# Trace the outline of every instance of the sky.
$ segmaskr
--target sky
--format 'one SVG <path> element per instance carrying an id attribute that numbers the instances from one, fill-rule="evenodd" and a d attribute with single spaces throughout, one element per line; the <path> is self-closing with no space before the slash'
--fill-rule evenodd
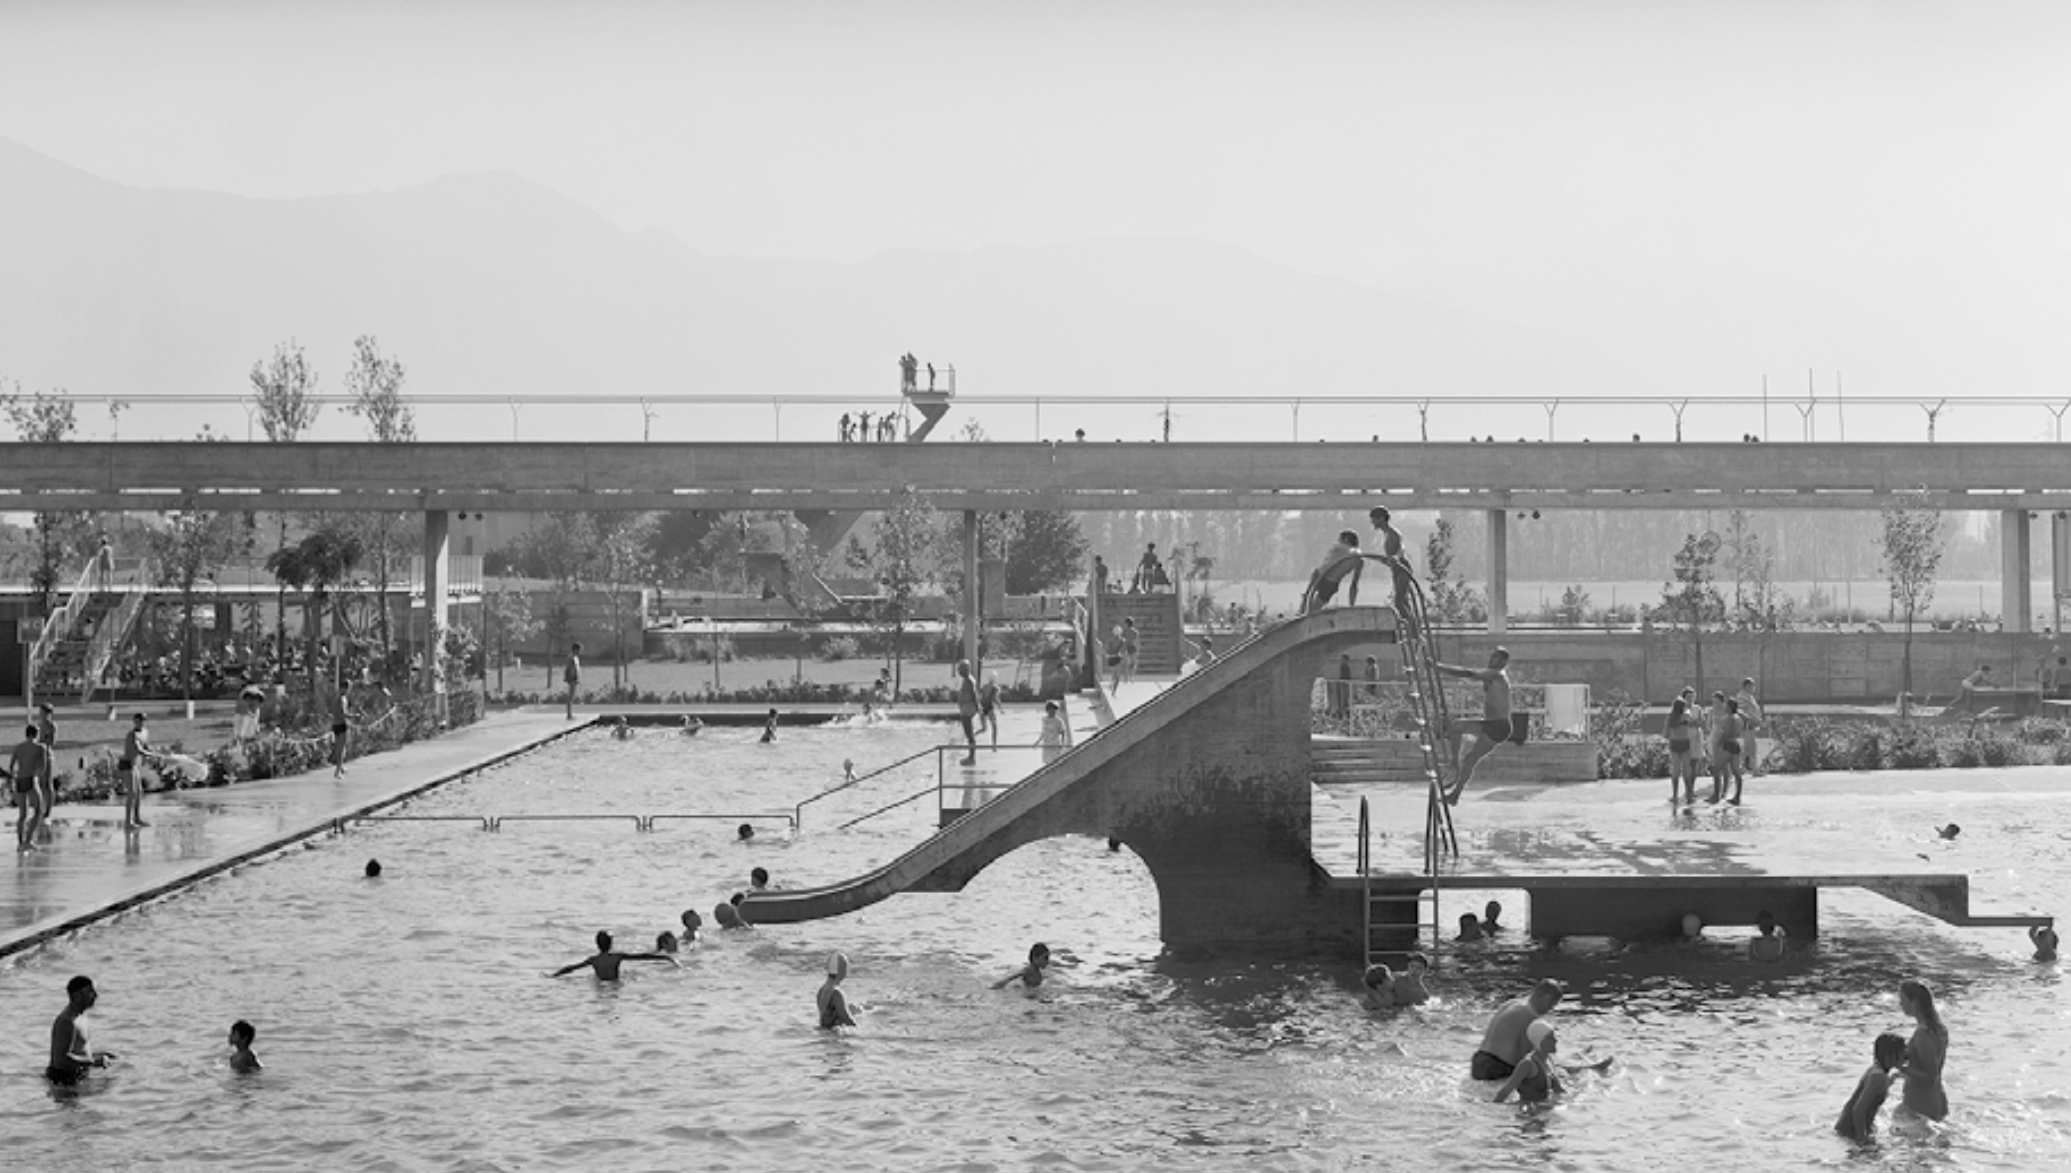
<path id="1" fill-rule="evenodd" d="M 136 2 L 0 3 L 0 135 L 120 182 L 282 198 L 407 187 L 447 174 L 504 169 L 562 192 L 627 230 L 658 228 L 709 254 L 849 263 L 889 249 L 956 250 L 1151 236 L 1190 237 L 1236 246 L 1290 266 L 1582 338 L 1660 385 L 1695 394 L 1754 394 L 1763 374 L 1793 386 L 1845 372 L 1855 394 L 2056 394 L 2071 378 L 2071 68 L 2071 3 L 1739 2 L 832 3 Z"/>

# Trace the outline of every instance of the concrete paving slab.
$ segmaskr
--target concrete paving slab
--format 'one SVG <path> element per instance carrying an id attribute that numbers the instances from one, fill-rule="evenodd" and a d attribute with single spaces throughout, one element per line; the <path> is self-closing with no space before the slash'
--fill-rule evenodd
<path id="1" fill-rule="evenodd" d="M 0 958 L 28 949 L 49 938 L 328 829 L 338 820 L 375 810 L 587 726 L 589 717 L 568 721 L 560 711 L 540 707 L 501 712 L 444 736 L 350 762 L 345 778 L 333 780 L 328 769 L 287 777 L 147 795 L 142 810 L 147 827 L 125 834 L 120 803 L 60 803 L 52 810 L 52 842 L 17 854 L 12 867 L 0 873 Z"/>

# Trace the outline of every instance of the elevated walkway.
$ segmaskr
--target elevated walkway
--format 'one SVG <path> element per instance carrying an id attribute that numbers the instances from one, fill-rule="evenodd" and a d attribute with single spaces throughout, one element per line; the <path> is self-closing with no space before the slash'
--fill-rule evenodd
<path id="1" fill-rule="evenodd" d="M 1311 898 L 1307 700 L 1321 663 L 1344 648 L 1393 642 L 1395 617 L 1385 608 L 1346 608 L 1297 618 L 1272 627 L 1124 711 L 1113 724 L 893 861 L 862 876 L 819 887 L 750 895 L 744 912 L 757 923 L 787 923 L 843 914 L 907 891 L 955 892 L 992 861 L 1025 844 L 1061 834 L 1114 836 L 1144 859 L 1159 887 L 1164 938 L 1170 945 L 1287 942 L 1290 938 L 1355 942 L 1360 928 L 1355 903 Z"/>

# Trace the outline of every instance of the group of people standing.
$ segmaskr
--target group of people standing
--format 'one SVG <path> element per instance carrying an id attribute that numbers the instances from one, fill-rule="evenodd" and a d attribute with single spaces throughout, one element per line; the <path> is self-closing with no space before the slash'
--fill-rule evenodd
<path id="1" fill-rule="evenodd" d="M 899 439 L 901 417 L 890 411 L 881 412 L 874 417 L 872 413 L 866 411 L 857 413 L 843 413 L 838 424 L 838 434 L 840 442 L 893 442 Z"/>
<path id="2" fill-rule="evenodd" d="M 1730 697 L 1721 690 L 1713 692 L 1709 708 L 1698 707 L 1696 688 L 1686 686 L 1672 704 L 1665 726 L 1670 758 L 1671 782 L 1670 802 L 1693 807 L 1700 763 L 1712 778 L 1712 791 L 1705 801 L 1739 806 L 1749 763 L 1758 763 L 1756 731 L 1762 726 L 1764 715 L 1754 693 L 1754 679 L 1745 678 L 1738 693 Z M 1729 780 L 1732 794 L 1725 794 Z"/>

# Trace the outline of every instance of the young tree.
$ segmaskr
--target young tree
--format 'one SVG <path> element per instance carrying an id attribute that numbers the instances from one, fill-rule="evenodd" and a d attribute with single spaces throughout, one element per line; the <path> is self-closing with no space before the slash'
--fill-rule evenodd
<path id="1" fill-rule="evenodd" d="M 935 558 L 939 513 L 924 495 L 906 485 L 893 505 L 879 514 L 872 528 L 873 545 L 866 569 L 881 587 L 881 596 L 873 611 L 872 620 L 888 638 L 895 688 L 903 688 L 903 634 L 913 608 L 913 602 L 923 587 L 935 581 L 938 570 Z"/>
<path id="2" fill-rule="evenodd" d="M 631 677 L 624 636 L 627 618 L 638 611 L 642 588 L 653 582 L 657 572 L 652 549 L 658 520 L 654 514 L 599 514 L 591 515 L 590 526 L 595 538 L 591 545 L 594 580 L 602 584 L 612 619 L 614 651 L 613 674 L 614 689 Z"/>
<path id="3" fill-rule="evenodd" d="M 1881 528 L 1882 568 L 1890 587 L 1890 597 L 1903 622 L 1902 687 L 1906 694 L 1912 692 L 1911 647 L 1916 617 L 1930 605 L 1934 597 L 1936 578 L 1946 543 L 1940 506 L 1923 490 L 1895 493 L 1891 504 L 1880 511 Z"/>
<path id="4" fill-rule="evenodd" d="M 32 514 L 35 560 L 30 575 L 30 587 L 45 602 L 46 609 L 55 606 L 55 596 L 65 581 L 65 571 L 71 557 L 91 557 L 99 545 L 94 514 L 80 511 L 42 510 Z M 22 443 L 56 443 L 70 440 L 78 428 L 75 405 L 63 390 L 23 396 L 17 383 L 11 393 L 0 395 L 0 414 L 4 414 Z"/>
<path id="5" fill-rule="evenodd" d="M 1479 593 L 1464 583 L 1455 581 L 1452 575 L 1455 545 L 1455 531 L 1451 520 L 1439 517 L 1426 544 L 1426 562 L 1425 591 L 1433 618 L 1440 623 L 1455 624 L 1472 621 L 1477 611 L 1486 612 L 1486 606 Z"/>
<path id="6" fill-rule="evenodd" d="M 497 673 L 497 692 L 504 691 L 503 669 L 515 648 L 541 632 L 542 624 L 533 614 L 529 596 L 500 583 L 484 595 L 484 617 L 486 628 L 483 645 L 485 655 L 493 658 Z"/>
<path id="7" fill-rule="evenodd" d="M 1716 535 L 1708 533 L 1702 536 L 1690 533 L 1674 557 L 1674 581 L 1663 585 L 1663 601 L 1658 612 L 1663 621 L 1690 642 L 1694 650 L 1696 685 L 1701 697 L 1704 691 L 1703 634 L 1706 624 L 1719 622 L 1725 614 L 1724 602 L 1714 583 L 1714 571 L 1720 542 Z"/>
<path id="8" fill-rule="evenodd" d="M 291 341 L 284 345 L 277 345 L 270 359 L 254 363 L 249 375 L 259 422 L 269 442 L 293 443 L 313 425 L 322 407 L 318 397 L 319 376 L 297 342 Z M 283 583 L 276 593 L 276 655 L 285 659 L 286 649 L 285 625 L 286 588 Z M 276 552 L 287 547 L 289 516 L 285 510 L 277 514 Z"/>
<path id="9" fill-rule="evenodd" d="M 1008 594 L 1032 595 L 1063 588 L 1079 580 L 1086 570 L 1090 546 L 1075 515 L 1065 511 L 1031 510 L 1010 515 L 1005 537 L 1005 581 Z"/>
<path id="10" fill-rule="evenodd" d="M 193 614 L 196 591 L 203 581 L 210 580 L 243 547 L 242 520 L 235 514 L 193 508 L 191 500 L 187 506 L 167 514 L 167 529 L 149 534 L 150 557 L 160 586 L 176 590 L 180 597 L 181 681 L 183 698 L 190 701 L 195 651 Z"/>
<path id="11" fill-rule="evenodd" d="M 414 414 L 401 393 L 406 371 L 397 359 L 383 355 L 374 336 L 364 335 L 354 341 L 354 359 L 344 379 L 351 400 L 346 410 L 366 421 L 370 439 L 382 444 L 415 442 Z M 393 651 L 389 593 L 397 567 L 408 567 L 411 553 L 407 524 L 414 514 L 378 512 L 359 515 L 361 541 L 374 581 L 374 593 L 378 602 L 377 633 L 385 672 Z"/>

